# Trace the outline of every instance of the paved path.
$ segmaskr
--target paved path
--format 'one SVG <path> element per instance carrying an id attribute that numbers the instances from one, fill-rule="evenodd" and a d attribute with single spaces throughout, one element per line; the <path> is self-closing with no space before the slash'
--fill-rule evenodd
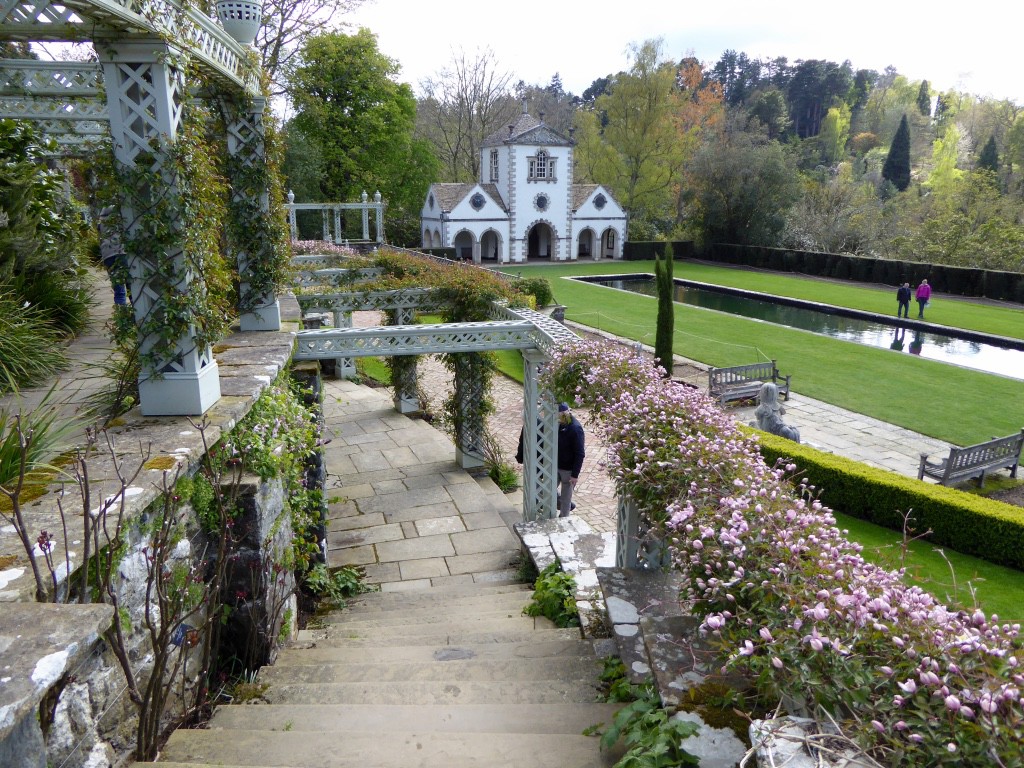
<path id="1" fill-rule="evenodd" d="M 904 475 L 916 478 L 920 452 L 946 454 L 950 444 L 804 396 L 795 390 L 786 404 L 786 421 L 800 429 L 802 441 L 814 447 Z M 576 414 L 587 432 L 587 456 L 574 497 L 578 507 L 574 512 L 599 532 L 615 531 L 617 517 L 615 487 L 602 468 L 605 450 L 585 411 L 576 410 Z M 496 411 L 489 419 L 489 426 L 512 465 L 522 422 L 523 397 L 521 385 L 502 376 L 496 376 L 492 392 Z M 435 355 L 422 359 L 420 371 L 422 385 L 430 400 L 430 410 L 437 413 L 451 388 L 450 375 Z M 707 366 L 676 356 L 676 377 L 705 388 L 707 384 Z M 370 326 L 380 322 L 378 314 L 354 313 L 354 325 Z M 753 420 L 753 406 L 729 410 L 741 424 Z M 568 323 L 578 333 L 593 333 L 592 329 Z M 654 354 L 650 348 L 645 348 L 645 354 Z M 596 334 L 614 340 L 606 334 Z"/>

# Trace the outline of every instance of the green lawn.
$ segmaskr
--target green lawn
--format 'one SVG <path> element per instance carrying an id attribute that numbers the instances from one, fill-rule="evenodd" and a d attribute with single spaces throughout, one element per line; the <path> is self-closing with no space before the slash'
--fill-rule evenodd
<path id="1" fill-rule="evenodd" d="M 802 394 L 952 443 L 966 445 L 1018 431 L 1024 424 L 1021 402 L 1023 382 L 915 357 L 716 312 L 676 304 L 675 353 L 714 366 L 736 365 L 775 358 L 783 373 L 793 375 L 793 388 Z M 653 261 L 520 267 L 506 270 L 523 276 L 546 276 L 558 302 L 567 306 L 566 318 L 617 335 L 653 344 L 657 299 L 561 278 L 577 275 L 653 272 Z M 762 291 L 873 311 L 894 312 L 895 298 L 889 292 L 817 280 L 679 262 L 674 270 L 677 277 Z M 972 303 L 937 300 L 929 310 L 929 321 L 954 325 L 968 317 L 976 330 L 1024 337 L 1024 311 Z"/>
<path id="2" fill-rule="evenodd" d="M 1014 622 L 1024 620 L 1024 572 L 1000 566 L 946 549 L 938 549 L 924 539 L 909 542 L 905 559 L 902 550 L 902 535 L 862 520 L 834 512 L 839 528 L 848 530 L 848 539 L 859 543 L 864 547 L 863 554 L 868 561 L 889 569 L 906 567 L 909 582 L 921 587 L 948 605 L 969 608 L 977 604 L 988 614 L 996 613 L 1002 621 Z"/>

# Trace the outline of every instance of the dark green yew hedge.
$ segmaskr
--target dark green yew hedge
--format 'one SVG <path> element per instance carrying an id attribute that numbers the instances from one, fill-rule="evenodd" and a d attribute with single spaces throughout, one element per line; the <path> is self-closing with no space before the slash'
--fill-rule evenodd
<path id="1" fill-rule="evenodd" d="M 1024 508 L 907 477 L 822 451 L 769 434 L 757 431 L 763 456 L 770 466 L 780 459 L 796 464 L 797 470 L 792 475 L 796 482 L 806 478 L 819 494 L 820 501 L 831 509 L 899 532 L 903 531 L 905 511 L 912 510 L 912 526 L 917 531 L 932 530 L 928 540 L 938 545 L 1000 565 L 1024 571 Z"/>

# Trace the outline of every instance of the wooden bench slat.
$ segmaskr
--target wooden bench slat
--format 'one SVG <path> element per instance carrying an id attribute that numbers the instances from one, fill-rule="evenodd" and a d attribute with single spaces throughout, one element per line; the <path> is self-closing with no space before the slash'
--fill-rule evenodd
<path id="1" fill-rule="evenodd" d="M 790 375 L 783 376 L 779 373 L 775 359 L 771 361 L 744 365 L 709 369 L 708 393 L 719 400 L 723 408 L 729 400 L 747 399 L 758 394 L 762 385 L 767 382 L 775 383 L 784 399 L 788 400 L 790 388 Z"/>
<path id="2" fill-rule="evenodd" d="M 1009 469 L 1011 477 L 1015 478 L 1024 442 L 1024 428 L 1020 433 L 961 448 L 951 448 L 949 456 L 938 462 L 928 461 L 928 454 L 921 454 L 918 479 L 922 480 L 926 476 L 948 486 L 975 476 L 979 477 L 979 485 L 983 485 L 986 471 L 994 469 Z"/>

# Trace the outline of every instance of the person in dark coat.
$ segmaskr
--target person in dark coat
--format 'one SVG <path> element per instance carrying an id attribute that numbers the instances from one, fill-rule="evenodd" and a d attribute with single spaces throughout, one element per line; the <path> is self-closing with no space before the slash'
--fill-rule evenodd
<path id="1" fill-rule="evenodd" d="M 582 426 L 572 413 L 567 403 L 559 404 L 558 425 L 558 449 L 557 456 L 559 489 L 558 506 L 560 517 L 566 517 L 577 506 L 572 501 L 573 492 L 579 478 L 585 456 L 585 435 Z"/>
<path id="2" fill-rule="evenodd" d="M 912 296 L 911 289 L 908 282 L 904 282 L 897 290 L 897 301 L 898 305 L 897 316 L 907 318 L 909 317 L 909 307 Z"/>
<path id="3" fill-rule="evenodd" d="M 577 506 L 572 501 L 573 491 L 578 481 L 585 455 L 585 435 L 581 424 L 572 414 L 567 403 L 559 404 L 557 455 L 558 489 L 557 505 L 561 518 L 566 516 Z M 521 430 L 515 459 L 519 464 L 523 464 L 524 440 L 524 431 Z"/>

